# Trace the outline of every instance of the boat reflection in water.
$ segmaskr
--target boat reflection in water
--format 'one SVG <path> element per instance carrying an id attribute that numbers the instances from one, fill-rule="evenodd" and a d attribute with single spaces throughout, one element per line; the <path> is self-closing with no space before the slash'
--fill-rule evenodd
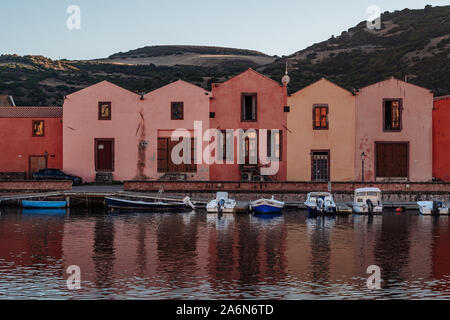
<path id="1" fill-rule="evenodd" d="M 22 209 L 22 214 L 24 215 L 35 216 L 33 215 L 40 216 L 65 216 L 67 213 L 66 209 Z"/>

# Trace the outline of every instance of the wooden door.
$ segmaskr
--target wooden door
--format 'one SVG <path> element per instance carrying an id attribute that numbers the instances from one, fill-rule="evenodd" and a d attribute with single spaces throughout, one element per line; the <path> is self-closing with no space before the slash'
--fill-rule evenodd
<path id="1" fill-rule="evenodd" d="M 408 143 L 376 143 L 376 176 L 382 178 L 408 178 L 408 164 L 409 152 Z"/>
<path id="2" fill-rule="evenodd" d="M 31 179 L 33 173 L 37 172 L 42 169 L 45 169 L 45 157 L 43 156 L 30 156 L 29 163 L 29 175 Z"/>
<path id="3" fill-rule="evenodd" d="M 194 161 L 195 159 L 195 139 L 191 139 L 190 143 L 191 149 L 191 164 L 182 163 L 178 165 L 172 161 L 172 152 L 174 147 L 180 143 L 180 141 L 173 141 L 169 138 L 158 138 L 158 172 L 163 173 L 172 173 L 197 172 L 197 166 Z M 183 157 L 184 155 L 182 150 L 179 156 Z"/>
<path id="4" fill-rule="evenodd" d="M 325 182 L 330 180 L 330 153 L 327 149 L 323 151 L 312 151 L 311 154 L 312 159 L 311 162 L 311 180 L 319 182 Z"/>
<path id="5" fill-rule="evenodd" d="M 96 171 L 113 172 L 114 170 L 114 139 L 96 139 L 95 147 L 96 157 Z"/>

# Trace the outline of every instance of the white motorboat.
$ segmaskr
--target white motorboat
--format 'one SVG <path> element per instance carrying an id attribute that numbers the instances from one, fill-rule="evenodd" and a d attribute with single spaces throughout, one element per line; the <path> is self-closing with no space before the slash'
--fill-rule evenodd
<path id="1" fill-rule="evenodd" d="M 371 214 L 379 214 L 383 212 L 382 197 L 382 193 L 380 189 L 376 188 L 361 188 L 355 190 L 354 199 L 352 206 L 354 213 L 358 214 L 362 214 L 366 213 Z"/>
<path id="2" fill-rule="evenodd" d="M 228 194 L 227 192 L 217 192 L 216 197 L 216 199 L 212 200 L 207 204 L 206 208 L 208 213 L 234 213 L 234 212 L 236 205 L 236 201 L 233 199 L 229 199 Z"/>
<path id="3" fill-rule="evenodd" d="M 417 203 L 421 215 L 448 215 L 449 213 L 449 209 L 445 203 L 441 201 L 419 201 Z"/>
<path id="4" fill-rule="evenodd" d="M 281 201 L 275 200 L 273 195 L 271 199 L 267 199 L 263 198 L 251 202 L 250 207 L 255 213 L 260 214 L 277 214 L 281 212 L 285 205 L 285 203 Z"/>
<path id="5" fill-rule="evenodd" d="M 307 199 L 305 203 L 307 209 L 310 214 L 335 214 L 337 211 L 337 207 L 334 201 L 332 194 L 327 192 L 312 192 L 307 195 Z"/>

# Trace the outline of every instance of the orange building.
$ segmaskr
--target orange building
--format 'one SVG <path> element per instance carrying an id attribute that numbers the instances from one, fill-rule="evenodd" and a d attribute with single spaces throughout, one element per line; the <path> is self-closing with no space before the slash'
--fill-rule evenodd
<path id="1" fill-rule="evenodd" d="M 31 174 L 46 167 L 58 169 L 62 168 L 62 107 L 14 107 L 0 107 L 0 148 L 1 152 L 0 161 L 0 173 L 25 173 L 30 178 Z"/>
<path id="2" fill-rule="evenodd" d="M 225 133 L 223 148 L 223 164 L 215 163 L 210 166 L 210 180 L 217 181 L 258 180 L 263 176 L 270 176 L 270 180 L 285 181 L 287 177 L 287 137 L 286 133 L 287 123 L 287 90 L 285 86 L 251 69 L 247 70 L 223 83 L 216 83 L 212 85 L 212 97 L 210 103 L 210 128 L 217 129 Z"/>
<path id="3" fill-rule="evenodd" d="M 439 180 L 450 182 L 450 151 L 448 147 L 450 143 L 450 130 L 448 130 L 448 124 L 450 120 L 450 96 L 444 96 L 434 98 L 433 117 L 433 177 Z"/>

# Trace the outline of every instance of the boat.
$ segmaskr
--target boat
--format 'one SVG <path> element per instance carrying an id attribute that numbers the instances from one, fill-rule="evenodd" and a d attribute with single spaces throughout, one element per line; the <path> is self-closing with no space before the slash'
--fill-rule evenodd
<path id="1" fill-rule="evenodd" d="M 109 197 L 105 197 L 105 202 L 106 206 L 113 209 L 132 210 L 139 210 L 159 212 L 163 211 L 176 212 L 183 212 L 191 210 L 195 210 L 195 206 L 191 202 L 189 197 L 185 197 L 182 201 L 172 201 L 168 202 L 158 201 L 154 202 L 140 201 L 129 200 L 118 198 Z"/>
<path id="2" fill-rule="evenodd" d="M 449 209 L 445 203 L 441 201 L 419 201 L 417 203 L 421 215 L 448 215 L 449 213 Z"/>
<path id="3" fill-rule="evenodd" d="M 23 215 L 32 215 L 51 216 L 62 216 L 66 215 L 66 210 L 64 209 L 23 209 L 22 212 Z"/>
<path id="4" fill-rule="evenodd" d="M 257 200 L 250 203 L 250 209 L 256 214 L 276 214 L 281 213 L 281 212 L 285 205 L 285 203 L 274 199 L 273 195 L 271 199 L 267 199 L 263 198 Z"/>
<path id="5" fill-rule="evenodd" d="M 305 203 L 306 206 L 309 214 L 334 214 L 337 212 L 337 208 L 333 198 L 332 194 L 327 192 L 312 192 L 307 195 L 307 199 Z"/>
<path id="6" fill-rule="evenodd" d="M 354 213 L 359 214 L 365 214 L 363 213 L 372 214 L 379 214 L 383 212 L 382 197 L 382 193 L 380 189 L 376 188 L 360 188 L 355 190 L 353 203 L 352 204 L 352 209 Z"/>
<path id="7" fill-rule="evenodd" d="M 217 192 L 216 197 L 217 198 L 212 200 L 207 204 L 206 208 L 208 213 L 234 213 L 236 205 L 236 201 L 233 199 L 229 199 L 229 196 L 227 192 Z"/>
<path id="8" fill-rule="evenodd" d="M 57 209 L 58 208 L 66 208 L 67 206 L 67 202 L 65 201 L 29 201 L 23 200 L 21 201 L 23 209 L 24 208 L 35 208 L 40 209 L 38 208 L 44 209 L 48 209 L 53 208 Z"/>

